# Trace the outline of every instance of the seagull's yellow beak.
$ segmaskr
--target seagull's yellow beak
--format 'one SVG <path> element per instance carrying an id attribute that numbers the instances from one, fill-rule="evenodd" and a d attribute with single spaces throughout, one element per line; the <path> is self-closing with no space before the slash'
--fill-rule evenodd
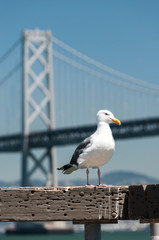
<path id="1" fill-rule="evenodd" d="M 121 124 L 120 120 L 116 119 L 111 119 L 112 121 L 118 125 L 122 125 Z"/>

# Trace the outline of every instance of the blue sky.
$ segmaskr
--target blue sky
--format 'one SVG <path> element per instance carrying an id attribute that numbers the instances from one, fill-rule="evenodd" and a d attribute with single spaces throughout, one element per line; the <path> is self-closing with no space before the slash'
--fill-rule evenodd
<path id="1" fill-rule="evenodd" d="M 159 53 L 158 55 L 159 48 L 158 44 L 159 36 L 158 24 L 159 20 L 158 12 L 159 6 L 159 2 L 156 0 L 149 1 L 149 0 L 99 0 L 100 1 L 92 0 L 81 1 L 73 0 L 22 0 L 24 1 L 16 0 L 12 1 L 8 0 L 0 0 L 0 17 L 1 41 L 0 52 L 2 53 L 16 40 L 21 36 L 21 32 L 25 29 L 31 29 L 38 28 L 46 30 L 50 29 L 55 36 L 74 48 L 95 59 L 116 69 L 147 81 L 157 82 L 159 74 L 158 71 Z"/>
<path id="2" fill-rule="evenodd" d="M 20 37 L 24 29 L 32 29 L 37 28 L 45 30 L 51 30 L 54 36 L 76 49 L 94 59 L 115 69 L 141 79 L 148 82 L 159 84 L 159 16 L 158 12 L 159 8 L 159 0 L 153 0 L 80 0 L 22 0 L 0 0 L 0 34 L 1 38 L 0 51 L 0 56 Z M 127 152 L 123 151 L 126 141 L 117 142 L 117 154 L 119 154 L 120 163 L 116 159 L 109 163 L 108 167 L 104 167 L 104 171 L 110 171 L 122 169 L 127 170 L 131 170 L 145 173 L 151 176 L 158 176 L 158 170 L 159 164 L 157 160 L 159 153 L 157 147 L 158 137 L 139 140 L 129 140 L 127 143 Z M 15 179 L 19 176 L 20 168 L 19 160 L 13 162 L 9 159 L 1 162 L 0 179 Z M 130 150 L 134 155 L 134 161 L 128 162 Z M 6 171 L 10 172 L 10 177 L 6 176 Z M 1 154 L 0 159 L 4 159 Z M 135 153 L 138 148 L 138 154 Z M 155 159 L 152 165 L 152 159 Z"/>

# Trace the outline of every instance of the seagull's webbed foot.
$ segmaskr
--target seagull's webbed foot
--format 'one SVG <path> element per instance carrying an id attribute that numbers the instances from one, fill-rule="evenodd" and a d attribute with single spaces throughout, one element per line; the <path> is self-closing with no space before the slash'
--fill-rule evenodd
<path id="1" fill-rule="evenodd" d="M 95 186 L 99 187 L 113 187 L 113 185 L 100 184 L 99 184 Z"/>
<path id="2" fill-rule="evenodd" d="M 110 185 L 102 184 L 98 184 L 95 186 L 100 187 L 108 187 Z"/>
<path id="3" fill-rule="evenodd" d="M 86 184 L 85 187 L 95 187 L 95 185 L 90 184 Z"/>

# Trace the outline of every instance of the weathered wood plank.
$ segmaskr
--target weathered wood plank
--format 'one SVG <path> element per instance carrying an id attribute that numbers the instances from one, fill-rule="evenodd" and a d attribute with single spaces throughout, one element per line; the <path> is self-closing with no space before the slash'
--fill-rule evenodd
<path id="1" fill-rule="evenodd" d="M 150 185 L 118 186 L 96 187 L 58 187 L 54 188 L 34 187 L 21 188 L 23 187 L 13 188 L 0 188 L 0 221 L 73 221 L 73 223 L 115 223 L 119 220 L 140 220 L 140 222 L 159 222 L 159 184 L 152 184 Z"/>
<path id="2" fill-rule="evenodd" d="M 140 219 L 140 222 L 144 223 L 151 222 L 159 222 L 159 184 L 150 184 L 148 185 L 134 185 L 129 187 L 129 218 L 132 219 Z"/>
<path id="3" fill-rule="evenodd" d="M 127 199 L 128 187 L 122 186 L 123 187 L 114 186 L 112 187 L 72 187 L 68 188 L 64 187 L 52 188 L 38 188 L 34 187 L 30 188 L 0 188 L 0 221 L 85 221 L 83 222 L 92 221 L 96 221 L 100 222 L 122 219 L 127 218 L 127 208 L 125 207 Z"/>

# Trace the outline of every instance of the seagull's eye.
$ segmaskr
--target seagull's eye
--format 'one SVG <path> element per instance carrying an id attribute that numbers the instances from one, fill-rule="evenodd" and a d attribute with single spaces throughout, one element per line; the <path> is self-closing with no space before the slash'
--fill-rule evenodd
<path id="1" fill-rule="evenodd" d="M 107 113 L 105 113 L 105 115 L 110 115 Z"/>

